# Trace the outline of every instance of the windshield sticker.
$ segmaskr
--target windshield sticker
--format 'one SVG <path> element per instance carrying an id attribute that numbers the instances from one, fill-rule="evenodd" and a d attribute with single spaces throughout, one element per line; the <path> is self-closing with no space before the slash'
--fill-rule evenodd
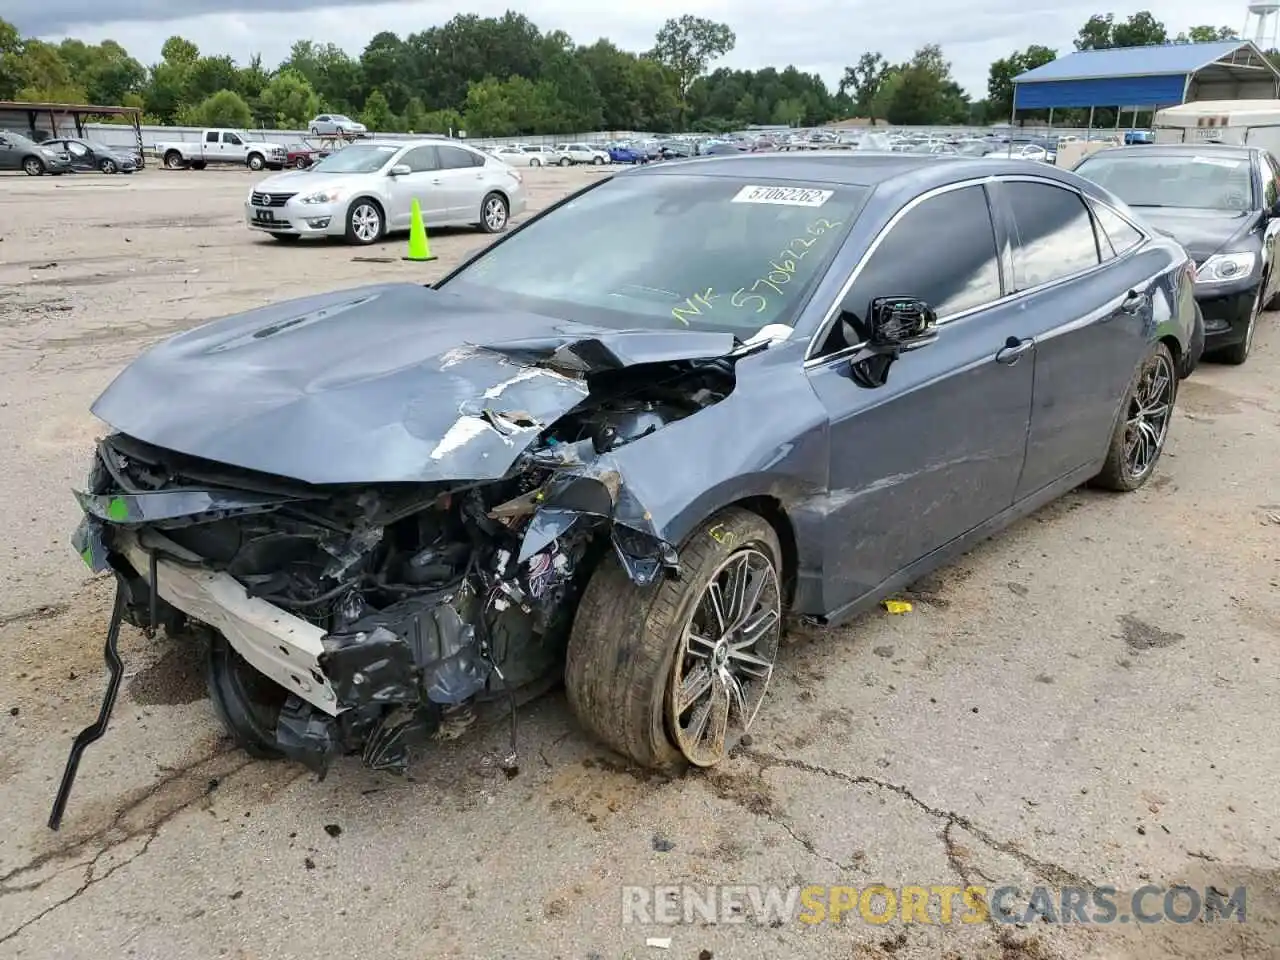
<path id="1" fill-rule="evenodd" d="M 783 187 L 752 185 L 746 185 L 732 198 L 730 202 L 812 207 L 821 207 L 834 195 L 835 191 L 796 187 Z"/>
<path id="2" fill-rule="evenodd" d="M 1236 169 L 1243 165 L 1244 160 L 1213 157 L 1194 156 L 1192 162 L 1232 169 Z"/>

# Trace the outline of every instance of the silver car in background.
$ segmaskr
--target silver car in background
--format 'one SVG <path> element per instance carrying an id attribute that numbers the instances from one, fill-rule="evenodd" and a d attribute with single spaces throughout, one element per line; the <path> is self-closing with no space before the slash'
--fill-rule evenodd
<path id="1" fill-rule="evenodd" d="M 309 125 L 309 132 L 314 135 L 363 136 L 368 132 L 365 125 L 341 114 L 321 114 L 312 119 Z"/>
<path id="2" fill-rule="evenodd" d="M 504 231 L 511 217 L 522 215 L 527 203 L 521 174 L 504 162 L 481 151 L 445 138 L 403 141 L 362 141 L 342 148 L 309 169 L 272 175 L 255 186 L 244 204 L 247 225 L 285 241 L 307 236 L 343 237 L 355 244 L 371 244 L 383 238 L 388 232 L 409 230 L 412 202 L 419 201 L 427 228 L 475 225 L 488 234 Z"/>

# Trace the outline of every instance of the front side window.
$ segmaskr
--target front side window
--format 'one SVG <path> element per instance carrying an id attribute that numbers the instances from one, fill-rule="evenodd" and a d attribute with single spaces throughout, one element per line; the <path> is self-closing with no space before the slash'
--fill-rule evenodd
<path id="1" fill-rule="evenodd" d="M 613 178 L 586 190 L 490 249 L 438 286 L 490 298 L 505 305 L 545 315 L 608 326 L 729 331 L 744 338 L 768 324 L 790 322 L 826 269 L 865 201 L 868 192 L 865 187 L 805 182 L 746 183 L 738 179 L 681 174 Z M 625 245 L 608 240 L 626 236 Z"/>
<path id="2" fill-rule="evenodd" d="M 83 144 L 76 142 L 70 142 L 66 145 L 68 150 L 73 156 L 80 157 L 84 157 L 88 155 L 89 151 Z"/>
<path id="3" fill-rule="evenodd" d="M 441 168 L 436 146 L 421 146 L 407 151 L 398 163 L 409 167 L 412 173 L 433 171 Z"/>
<path id="4" fill-rule="evenodd" d="M 239 136 L 234 133 L 228 132 L 223 134 L 223 141 L 232 145 L 243 145 L 243 142 Z"/>
<path id="5" fill-rule="evenodd" d="M 1013 215 L 1016 240 L 1014 254 L 1014 285 L 1016 290 L 1023 290 L 1076 274 L 1098 264 L 1100 260 L 1092 222 L 1081 196 L 1074 191 L 1046 183 L 1013 181 L 1002 184 L 1002 188 Z"/>
<path id="6" fill-rule="evenodd" d="M 313 169 L 327 173 L 372 173 L 381 169 L 401 148 L 393 145 L 353 144 L 324 157 Z"/>
<path id="7" fill-rule="evenodd" d="M 865 263 L 846 300 L 845 310 L 861 321 L 865 321 L 869 303 L 878 297 L 911 297 L 927 301 L 940 319 L 995 301 L 1002 296 L 997 247 L 993 225 L 984 189 L 976 185 L 952 190 L 928 198 L 906 213 L 891 229 Z"/>
<path id="8" fill-rule="evenodd" d="M 1207 147 L 1201 152 L 1160 153 L 1156 148 L 1145 147 L 1124 151 L 1104 150 L 1090 156 L 1075 168 L 1075 172 L 1091 180 L 1117 196 L 1131 207 L 1183 208 L 1242 211 L 1254 209 L 1254 188 L 1250 160 L 1247 155 Z"/>

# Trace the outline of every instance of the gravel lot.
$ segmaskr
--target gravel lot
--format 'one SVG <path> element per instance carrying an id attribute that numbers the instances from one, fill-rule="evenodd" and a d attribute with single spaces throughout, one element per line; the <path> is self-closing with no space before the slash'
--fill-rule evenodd
<path id="1" fill-rule="evenodd" d="M 71 737 L 95 716 L 105 677 L 100 654 L 111 585 L 88 577 L 67 543 L 78 513 L 68 489 L 80 481 L 99 427 L 87 406 L 123 365 L 150 342 L 216 316 L 287 297 L 371 281 L 436 277 L 486 238 L 459 231 L 433 236 L 434 264 L 402 263 L 400 238 L 372 251 L 325 244 L 286 247 L 248 232 L 239 205 L 255 179 L 245 171 L 145 172 L 133 177 L 0 178 L 0 493 L 9 505 L 0 558 L 0 773 L 5 811 L 0 839 L 0 957 L 283 958 L 310 957 L 902 957 L 1003 958 L 1280 956 L 1280 742 L 1273 733 L 1280 674 L 1280 334 L 1270 314 L 1245 368 L 1205 366 L 1184 386 L 1169 448 L 1153 484 L 1128 498 L 1077 491 L 914 589 L 910 614 L 872 614 L 839 631 L 795 630 L 750 746 L 721 770 L 669 780 L 628 769 L 580 734 L 558 692 L 524 709 L 521 772 L 510 780 L 488 761 L 506 742 L 501 724 L 426 752 L 408 779 L 387 779 L 344 761 L 321 783 L 295 766 L 251 761 L 222 738 L 196 666 L 177 646 L 126 629 L 121 641 L 128 674 L 109 736 L 89 749 L 60 835 L 43 826 Z M 1081 926 L 798 924 L 638 926 L 621 923 L 623 885 L 679 883 L 1050 885 L 1248 884 L 1248 923 Z M 532 209 L 541 208 L 597 173 L 578 169 L 529 172 Z M 646 938 L 670 936 L 670 951 L 646 945 Z M 391 263 L 353 262 L 356 254 L 392 257 Z"/>

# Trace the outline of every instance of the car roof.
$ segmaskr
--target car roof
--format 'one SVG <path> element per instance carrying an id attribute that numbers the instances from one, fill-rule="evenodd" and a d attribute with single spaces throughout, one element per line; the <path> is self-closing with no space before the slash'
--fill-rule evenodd
<path id="1" fill-rule="evenodd" d="M 1140 156 L 1169 156 L 1212 155 L 1245 159 L 1262 149 L 1256 146 L 1207 143 L 1198 144 L 1164 144 L 1134 145 L 1110 148 L 1099 152 L 1111 155 Z M 1099 155 L 1094 153 L 1090 157 Z"/>
<path id="2" fill-rule="evenodd" d="M 658 166 L 644 167 L 625 172 L 623 176 L 654 176 L 692 174 L 740 179 L 752 177 L 832 183 L 851 186 L 875 187 L 897 181 L 918 181 L 923 190 L 949 182 L 1009 173 L 1026 173 L 1030 171 L 1053 178 L 1063 178 L 1060 170 L 1042 163 L 1016 159 L 1003 162 L 957 155 L 866 151 L 819 151 L 794 154 L 781 153 L 714 155 Z"/>

